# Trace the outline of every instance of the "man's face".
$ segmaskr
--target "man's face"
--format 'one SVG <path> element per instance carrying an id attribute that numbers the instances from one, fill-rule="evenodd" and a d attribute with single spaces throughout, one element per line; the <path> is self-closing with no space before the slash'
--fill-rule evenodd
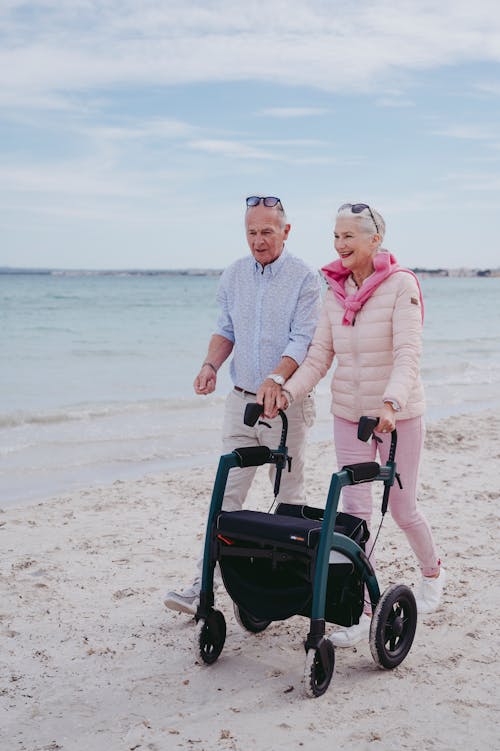
<path id="1" fill-rule="evenodd" d="M 284 243 L 288 236 L 290 229 L 290 225 L 283 222 L 283 213 L 275 207 L 271 208 L 260 205 L 247 209 L 245 221 L 247 241 L 254 259 L 264 266 L 276 260 L 282 252 Z"/>

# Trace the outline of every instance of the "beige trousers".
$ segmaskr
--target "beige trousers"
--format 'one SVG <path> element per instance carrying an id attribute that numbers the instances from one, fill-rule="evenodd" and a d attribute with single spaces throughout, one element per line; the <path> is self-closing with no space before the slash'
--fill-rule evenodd
<path id="1" fill-rule="evenodd" d="M 288 422 L 288 433 L 286 443 L 289 455 L 292 459 L 290 473 L 286 468 L 282 473 L 277 502 L 304 503 L 304 473 L 305 447 L 308 428 L 312 425 L 315 417 L 314 395 L 310 394 L 304 399 L 293 402 L 286 411 Z M 255 402 L 255 396 L 234 390 L 229 393 L 226 402 L 222 440 L 224 454 L 240 447 L 265 445 L 272 449 L 278 448 L 281 436 L 282 422 L 279 416 L 271 421 L 265 420 L 271 427 L 257 424 L 253 427 L 246 426 L 243 421 L 245 408 L 248 403 Z M 241 510 L 258 467 L 230 469 L 222 509 L 229 511 Z M 275 465 L 269 465 L 269 477 L 273 489 L 276 471 Z"/>

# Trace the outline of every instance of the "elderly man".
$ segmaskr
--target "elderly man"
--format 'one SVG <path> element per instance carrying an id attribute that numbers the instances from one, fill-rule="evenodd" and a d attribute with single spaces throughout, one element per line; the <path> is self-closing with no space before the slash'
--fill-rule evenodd
<path id="1" fill-rule="evenodd" d="M 232 353 L 230 373 L 234 387 L 227 397 L 223 429 L 223 450 L 226 454 L 238 447 L 256 445 L 279 446 L 281 430 L 281 420 L 274 420 L 270 428 L 258 424 L 254 427 L 245 426 L 243 419 L 246 404 L 256 401 L 257 390 L 272 403 L 280 388 L 304 359 L 318 319 L 320 303 L 320 278 L 304 262 L 290 254 L 285 247 L 290 229 L 281 200 L 276 197 L 249 196 L 246 200 L 245 228 L 247 241 L 252 254 L 236 261 L 226 269 L 221 278 L 217 298 L 220 310 L 216 332 L 211 337 L 206 357 L 193 385 L 197 394 L 210 394 L 215 390 L 218 370 Z M 289 427 L 287 445 L 292 461 L 291 472 L 283 472 L 278 500 L 301 503 L 304 493 L 304 458 L 306 434 L 315 417 L 313 396 L 309 393 L 304 399 L 294 402 L 287 411 Z M 255 466 L 230 471 L 224 498 L 223 509 L 231 511 L 241 509 L 256 471 Z M 182 592 L 169 591 L 164 601 L 167 608 L 195 614 L 198 604 L 201 560 L 194 583 Z M 275 468 L 272 464 L 269 477 L 274 484 Z"/>

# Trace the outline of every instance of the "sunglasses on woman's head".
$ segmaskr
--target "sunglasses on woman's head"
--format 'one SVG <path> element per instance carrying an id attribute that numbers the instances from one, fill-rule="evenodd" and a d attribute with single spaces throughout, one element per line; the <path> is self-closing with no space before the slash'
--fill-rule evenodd
<path id="1" fill-rule="evenodd" d="M 262 202 L 265 207 L 275 207 L 279 205 L 279 209 L 283 210 L 280 198 L 272 196 L 260 197 L 262 196 L 250 196 L 246 198 L 246 203 L 247 207 L 254 207 L 258 205 Z"/>
<path id="2" fill-rule="evenodd" d="M 379 228 L 372 211 L 369 205 L 364 203 L 359 203 L 353 204 L 347 203 L 339 206 L 338 212 L 339 212 L 345 209 L 350 209 L 352 213 L 357 214 L 361 213 L 363 210 L 367 209 L 369 212 L 378 234 L 380 234 Z"/>

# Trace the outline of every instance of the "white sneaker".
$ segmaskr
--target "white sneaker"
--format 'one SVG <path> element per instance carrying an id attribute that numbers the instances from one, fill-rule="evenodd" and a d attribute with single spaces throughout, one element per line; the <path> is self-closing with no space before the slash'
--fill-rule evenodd
<path id="1" fill-rule="evenodd" d="M 169 591 L 164 598 L 164 603 L 167 608 L 192 615 L 196 614 L 199 605 L 200 583 L 197 579 L 191 586 L 180 592 L 173 591 Z"/>
<path id="2" fill-rule="evenodd" d="M 415 593 L 415 597 L 417 606 L 417 612 L 424 614 L 435 612 L 440 607 L 443 592 L 447 577 L 445 569 L 441 567 L 439 577 L 422 577 L 421 581 Z"/>
<path id="3" fill-rule="evenodd" d="M 334 646 L 340 648 L 353 646 L 363 640 L 368 639 L 370 630 L 371 617 L 364 613 L 362 613 L 359 623 L 349 627 L 344 627 L 335 631 L 328 637 Z"/>

